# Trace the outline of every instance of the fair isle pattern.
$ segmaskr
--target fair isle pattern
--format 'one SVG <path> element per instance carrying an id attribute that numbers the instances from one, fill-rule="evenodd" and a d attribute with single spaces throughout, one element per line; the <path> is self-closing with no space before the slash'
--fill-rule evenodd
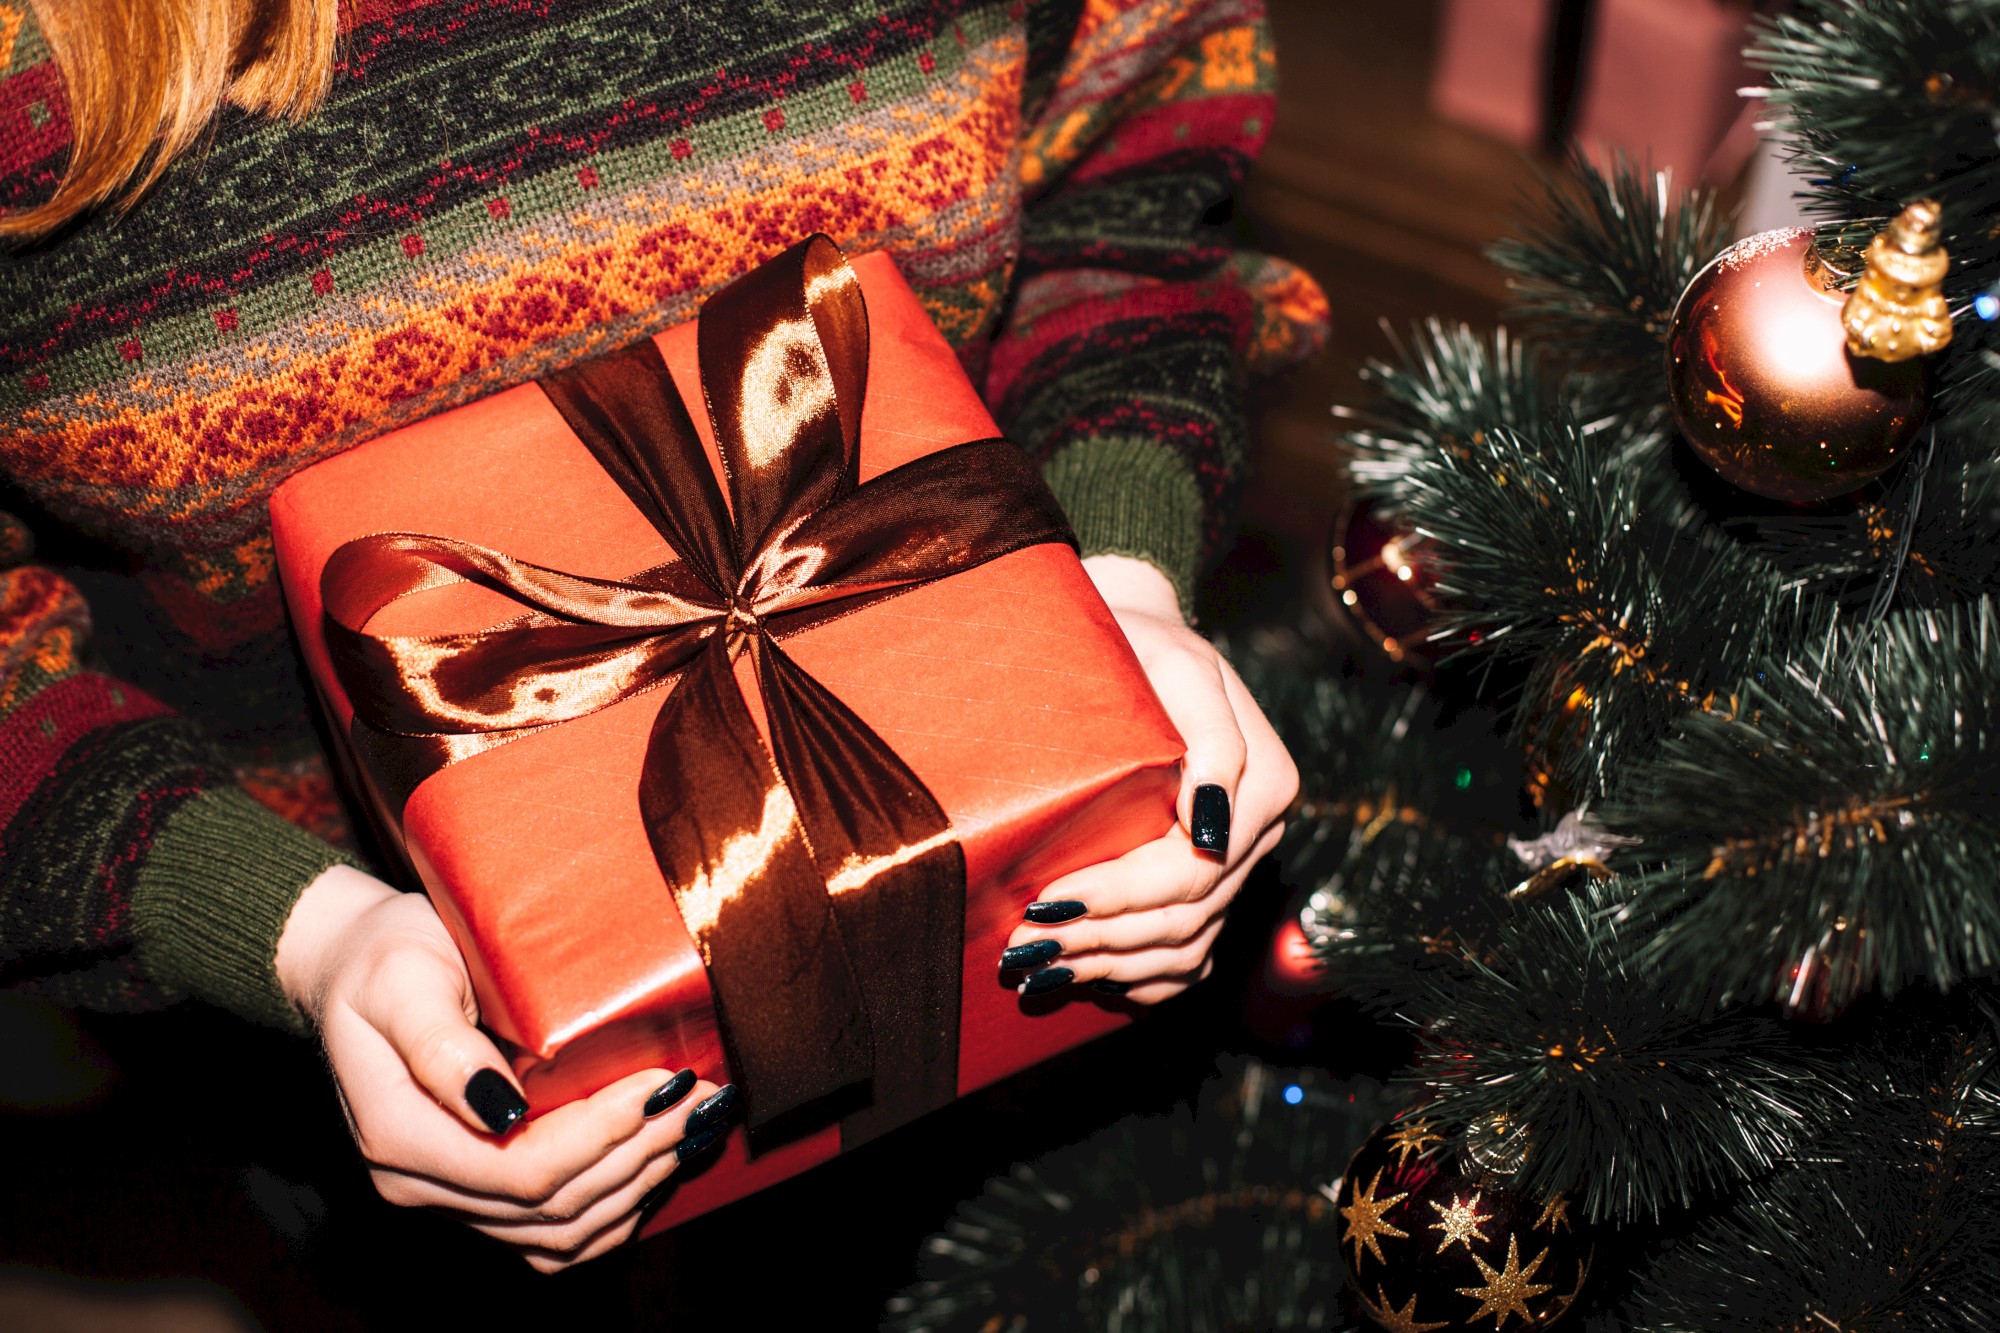
<path id="1" fill-rule="evenodd" d="M 1202 214 L 1230 193 L 1267 133 L 1275 68 L 1257 0 L 346 0 L 333 91 L 300 126 L 225 112 L 205 149 L 178 163 L 131 213 L 90 217 L 52 241 L 0 258 L 0 477 L 28 523 L 0 514 L 0 738 L 33 739 L 33 763 L 0 764 L 0 798 L 35 824 L 0 819 L 0 972 L 34 974 L 59 993 L 109 1003 L 189 987 L 265 1021 L 286 1021 L 268 963 L 291 893 L 332 860 L 341 821 L 284 620 L 264 507 L 286 476 L 353 444 L 690 317 L 709 292 L 814 230 L 855 251 L 888 249 L 1009 429 L 1040 462 L 1088 549 L 1151 558 L 1186 592 L 1198 559 L 1222 540 L 1243 457 L 1240 385 L 1247 358 L 1293 356 L 1315 345 L 1325 308 L 1310 280 L 1278 262 L 1233 255 Z M 58 77 L 23 0 L 0 0 L 0 210 L 44 198 L 61 173 L 70 127 Z"/>
<path id="2" fill-rule="evenodd" d="M 1011 175 L 1024 39 L 994 8 L 949 21 L 946 6 L 922 5 L 931 42 L 872 69 L 673 136 L 590 153 L 424 217 L 351 231 L 345 244 L 293 242 L 304 270 L 265 280 L 259 270 L 289 238 L 258 238 L 199 267 L 177 258 L 127 279 L 117 299 L 65 311 L 46 301 L 31 323 L 43 354 L 28 362 L 32 335 L 0 344 L 0 364 L 13 362 L 0 398 L 0 455 L 11 478 L 64 520 L 100 531 L 142 522 L 152 544 L 184 551 L 244 540 L 263 526 L 263 501 L 289 472 L 393 427 L 529 378 L 688 317 L 706 295 L 749 264 L 820 228 L 853 249 L 888 248 L 900 255 L 948 335 L 961 343 L 986 330 L 1001 293 L 1019 213 Z M 163 197 L 106 234 L 100 260 L 144 220 Z M 166 458 L 117 447 L 130 439 L 162 442 Z M 34 291 L 37 255 L 17 280 Z M 371 101 L 351 95 L 322 114 Z M 634 22 L 616 5 L 604 20 Z"/>

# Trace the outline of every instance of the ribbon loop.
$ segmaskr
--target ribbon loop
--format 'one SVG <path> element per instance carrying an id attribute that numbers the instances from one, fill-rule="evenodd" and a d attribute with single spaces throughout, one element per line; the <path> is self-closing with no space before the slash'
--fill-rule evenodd
<path id="1" fill-rule="evenodd" d="M 916 775 L 861 719 L 782 651 L 780 638 L 1033 544 L 1074 540 L 1055 500 L 1021 451 L 999 439 L 953 446 L 858 484 L 869 331 L 860 284 L 833 242 L 817 235 L 731 283 L 702 307 L 697 354 L 729 501 L 656 346 L 648 340 L 550 376 L 541 386 L 578 437 L 659 532 L 675 559 L 622 580 L 592 579 L 542 568 L 466 542 L 408 533 L 361 538 L 337 550 L 322 576 L 333 665 L 355 708 L 356 751 L 400 798 L 436 770 L 526 733 L 666 685 L 639 780 L 639 801 L 655 858 L 708 968 L 732 1069 L 744 1087 L 753 1129 L 866 1081 L 868 1105 L 842 1121 L 847 1139 L 866 1138 L 955 1096 L 965 865 L 946 814 Z M 367 623 L 391 600 L 471 578 L 518 601 L 519 619 L 477 632 L 413 638 L 370 634 Z M 766 750 L 731 665 L 748 654 L 771 737 Z"/>

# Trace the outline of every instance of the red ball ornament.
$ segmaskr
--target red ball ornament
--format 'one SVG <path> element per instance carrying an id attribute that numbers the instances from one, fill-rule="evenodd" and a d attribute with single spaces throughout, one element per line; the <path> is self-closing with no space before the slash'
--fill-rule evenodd
<path id="1" fill-rule="evenodd" d="M 1429 660 L 1427 637 L 1433 627 L 1434 612 L 1430 597 L 1437 580 L 1432 543 L 1398 522 L 1372 500 L 1358 503 L 1335 534 L 1331 549 L 1331 588 L 1336 598 L 1366 635 L 1394 661 L 1425 665 Z"/>
<path id="2" fill-rule="evenodd" d="M 1275 932 L 1266 965 L 1266 982 L 1275 990 L 1289 994 L 1308 993 L 1326 989 L 1326 971 L 1313 944 L 1296 916 L 1287 916 Z"/>
<path id="3" fill-rule="evenodd" d="M 1464 1333 L 1547 1328 L 1566 1315 L 1585 1290 L 1595 1245 L 1564 1197 L 1535 1201 L 1501 1188 L 1461 1151 L 1451 1151 L 1444 1137 L 1419 1108 L 1382 1127 L 1356 1152 L 1335 1199 L 1341 1247 L 1357 1302 L 1370 1319 L 1390 1333 Z"/>
<path id="4" fill-rule="evenodd" d="M 1836 278 L 1814 255 L 1810 227 L 1762 232 L 1727 249 L 1694 278 L 1676 305 L 1667 339 L 1666 364 L 1671 404 L 1682 434 L 1707 463 L 1735 487 L 1786 503 L 1818 501 L 1856 489 L 1889 469 L 1921 425 L 1928 403 L 1928 374 L 1921 359 L 1890 363 L 1850 354 L 1842 321 L 1843 300 Z"/>

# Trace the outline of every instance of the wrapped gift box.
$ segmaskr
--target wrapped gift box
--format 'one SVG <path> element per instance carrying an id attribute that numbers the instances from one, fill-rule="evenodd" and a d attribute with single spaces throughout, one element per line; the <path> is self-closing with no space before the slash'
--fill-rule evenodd
<path id="1" fill-rule="evenodd" d="M 870 727 L 936 798 L 963 853 L 965 891 L 956 1074 L 958 1096 L 1114 1028 L 1125 1015 L 1088 995 L 1024 1002 L 997 972 L 997 958 L 1027 903 L 1057 875 L 1118 856 L 1171 827 L 1182 744 L 1070 546 L 1043 542 L 831 618 L 782 640 L 785 653 Z M 358 782 L 465 954 L 487 1026 L 510 1054 L 536 1113 L 588 1093 L 639 1067 L 691 1065 L 709 1079 L 732 1079 L 710 976 L 650 842 L 636 790 L 664 692 L 656 687 L 438 769 L 404 793 L 361 746 Z M 276 493 L 270 506 L 280 572 L 308 663 L 338 736 L 361 736 L 330 646 L 321 579 L 340 547 L 375 533 L 433 533 L 584 578 L 618 580 L 674 563 L 674 553 L 538 384 L 527 384 L 404 428 L 300 472 Z M 998 435 L 986 409 L 888 257 L 871 253 L 852 262 L 866 305 L 866 397 L 858 428 L 861 482 L 950 446 Z M 688 1218 L 836 1155 L 842 1127 L 808 1124 L 774 1146 L 738 1131 L 713 1166 L 684 1180 L 653 1226 Z M 412 636 L 487 630 L 521 617 L 521 603 L 478 581 L 439 577 L 373 611 L 368 634 Z M 716 453 L 691 322 L 654 339 L 710 459 Z M 771 725 L 743 655 L 735 677 L 767 746 Z"/>
<path id="2" fill-rule="evenodd" d="M 1681 183 L 1732 176 L 1754 145 L 1752 118 L 1737 90 L 1753 78 L 1741 55 L 1753 6 L 1745 0 L 1593 0 L 1567 7 L 1556 0 L 1447 0 L 1442 14 L 1430 100 L 1439 114 L 1526 147 L 1556 146 L 1552 141 L 1571 136 L 1602 163 L 1614 149 L 1659 168 L 1670 168 Z"/>

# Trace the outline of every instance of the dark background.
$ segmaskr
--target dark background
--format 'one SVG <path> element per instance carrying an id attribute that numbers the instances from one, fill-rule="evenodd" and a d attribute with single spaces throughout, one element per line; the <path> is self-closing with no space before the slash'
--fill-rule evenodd
<path id="1" fill-rule="evenodd" d="M 0 995 L 0 1327 L 97 1329 L 362 1329 L 446 1323 L 454 1327 L 871 1327 L 886 1297 L 911 1280 L 919 1243 L 988 1177 L 1138 1110 L 1160 1109 L 1194 1089 L 1222 1050 L 1290 1059 L 1268 1013 L 1245 1023 L 1246 994 L 1289 895 L 1266 869 L 1246 891 L 1223 942 L 1218 976 L 1129 1030 L 1008 1081 L 864 1150 L 745 1202 L 556 1278 L 538 1278 L 507 1252 L 456 1224 L 382 1205 L 360 1170 L 314 1049 L 193 1005 L 160 1016 L 77 1016 Z M 1358 400 L 1354 366 L 1390 346 L 1378 320 L 1396 327 L 1428 314 L 1491 322 L 1506 292 L 1479 254 L 1518 209 L 1532 165 L 1516 151 L 1434 118 L 1425 105 L 1435 0 L 1269 0 L 1281 58 L 1280 108 L 1273 138 L 1234 211 L 1245 242 L 1298 261 L 1318 277 L 1333 304 L 1334 333 L 1326 353 L 1282 382 L 1258 389 L 1255 458 L 1240 540 L 1201 593 L 1204 626 L 1233 631 L 1288 618 L 1308 593 L 1330 525 L 1344 504 L 1330 404 Z M 1351 1068 L 1387 1065 L 1384 1036 L 1323 1012 L 1316 1059 Z"/>

